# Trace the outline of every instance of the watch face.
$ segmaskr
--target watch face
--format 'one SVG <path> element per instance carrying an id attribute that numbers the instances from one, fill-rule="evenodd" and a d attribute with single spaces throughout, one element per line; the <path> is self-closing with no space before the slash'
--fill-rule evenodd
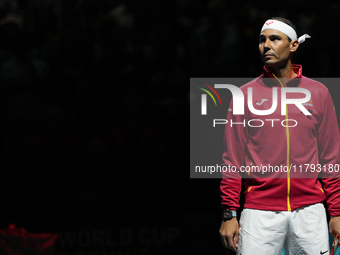
<path id="1" fill-rule="evenodd" d="M 233 218 L 232 217 L 232 212 L 233 211 L 228 210 L 224 211 L 223 216 L 223 217 L 225 220 Z"/>
<path id="2" fill-rule="evenodd" d="M 226 221 L 232 219 L 232 218 L 237 216 L 237 212 L 233 210 L 225 210 L 223 213 L 223 220 Z"/>

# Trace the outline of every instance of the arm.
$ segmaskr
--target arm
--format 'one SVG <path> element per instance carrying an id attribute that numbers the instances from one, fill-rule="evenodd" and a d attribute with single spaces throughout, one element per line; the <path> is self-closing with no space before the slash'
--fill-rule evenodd
<path id="1" fill-rule="evenodd" d="M 238 170 L 244 165 L 245 154 L 247 139 L 247 123 L 246 116 L 240 115 L 232 115 L 232 111 L 228 111 L 228 115 L 227 118 L 228 122 L 226 125 L 224 133 L 224 145 L 223 162 L 222 166 L 230 167 L 233 166 Z M 242 176 L 238 171 L 234 172 L 227 171 L 223 174 L 220 186 L 220 192 L 222 200 L 221 205 L 223 210 L 227 209 L 236 210 L 239 208 L 239 203 L 242 181 Z M 220 234 L 223 245 L 234 250 L 237 249 L 239 230 L 239 226 L 236 217 L 232 219 L 221 223 Z M 244 121 L 245 125 L 241 124 L 230 125 L 231 119 L 233 123 L 241 123 Z M 232 109 L 232 103 L 231 101 L 229 109 Z"/>
<path id="2" fill-rule="evenodd" d="M 322 181 L 326 196 L 326 200 L 331 218 L 329 225 L 330 232 L 333 236 L 340 235 L 340 173 L 335 171 L 335 166 L 339 167 L 340 161 L 340 140 L 339 129 L 332 99 L 328 91 L 325 99 L 322 119 L 318 127 L 318 140 L 319 160 L 319 164 L 327 166 L 326 171 L 322 171 L 321 174 Z"/>

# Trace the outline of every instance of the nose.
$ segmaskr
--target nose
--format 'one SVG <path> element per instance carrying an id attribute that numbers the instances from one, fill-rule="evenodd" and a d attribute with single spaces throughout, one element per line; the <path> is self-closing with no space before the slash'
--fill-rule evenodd
<path id="1" fill-rule="evenodd" d="M 263 46 L 265 51 L 268 51 L 270 48 L 270 40 L 268 39 L 266 39 Z"/>
<path id="2" fill-rule="evenodd" d="M 263 52 L 261 53 L 264 54 L 268 51 L 270 50 L 270 41 L 271 40 L 267 39 L 266 40 L 262 42 L 262 45 L 261 43 L 262 50 L 259 50 Z"/>

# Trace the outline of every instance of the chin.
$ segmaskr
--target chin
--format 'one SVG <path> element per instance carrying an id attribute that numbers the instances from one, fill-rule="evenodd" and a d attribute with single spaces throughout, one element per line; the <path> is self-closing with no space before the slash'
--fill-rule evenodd
<path id="1" fill-rule="evenodd" d="M 277 66 L 278 62 L 267 60 L 269 61 L 263 61 L 264 64 L 269 67 L 273 67 Z"/>
<path id="2" fill-rule="evenodd" d="M 263 61 L 263 63 L 267 66 L 271 66 L 274 64 L 270 61 Z"/>

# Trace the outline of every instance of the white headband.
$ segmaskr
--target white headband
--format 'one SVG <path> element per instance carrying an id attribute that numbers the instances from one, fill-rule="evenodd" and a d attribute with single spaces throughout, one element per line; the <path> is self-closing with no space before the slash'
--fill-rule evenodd
<path id="1" fill-rule="evenodd" d="M 298 40 L 298 41 L 300 44 L 304 42 L 306 38 L 312 38 L 307 34 L 305 34 L 298 38 L 297 39 L 297 35 L 295 31 L 292 27 L 285 23 L 277 20 L 268 19 L 264 24 L 261 30 L 261 32 L 267 29 L 274 29 L 279 31 L 285 34 L 292 40 Z"/>

